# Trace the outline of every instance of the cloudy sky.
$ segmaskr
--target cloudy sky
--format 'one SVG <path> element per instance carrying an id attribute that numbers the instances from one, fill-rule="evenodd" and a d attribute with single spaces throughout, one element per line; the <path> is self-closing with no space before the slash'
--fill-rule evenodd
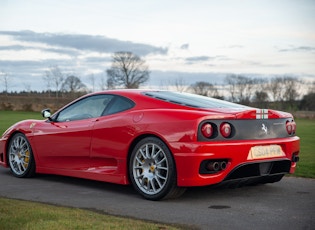
<path id="1" fill-rule="evenodd" d="M 279 75 L 299 76 L 315 81 L 315 0 L 309 0 L 143 0 L 88 0 L 65 0 L 61 1 L 49 0 L 0 0 L 0 72 L 10 75 L 10 90 L 45 90 L 44 76 L 49 67 L 57 65 L 66 74 L 70 73 L 80 77 L 82 81 L 88 85 L 92 75 L 97 79 L 106 77 L 105 70 L 110 67 L 112 52 L 123 51 L 131 51 L 145 60 L 151 71 L 151 77 L 147 87 L 163 85 L 176 79 L 181 79 L 188 84 L 201 80 L 221 84 L 225 76 L 232 73 L 253 76 L 273 77 Z M 3 82 L 0 82 L 0 91 L 3 91 Z"/>

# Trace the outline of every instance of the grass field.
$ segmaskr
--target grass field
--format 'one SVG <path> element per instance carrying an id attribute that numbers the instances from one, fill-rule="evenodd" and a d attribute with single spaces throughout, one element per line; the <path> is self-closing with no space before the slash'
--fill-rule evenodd
<path id="1" fill-rule="evenodd" d="M 31 112 L 13 111 L 0 111 L 0 130 L 1 136 L 5 130 L 10 126 L 15 123 L 22 120 L 29 119 L 43 119 L 43 118 L 40 113 L 36 112 Z"/>
<path id="2" fill-rule="evenodd" d="M 144 221 L 101 214 L 92 211 L 73 208 L 62 207 L 38 203 L 33 202 L 9 199 L 0 197 L 0 229 L 41 230 L 54 230 L 83 229 L 106 230 L 104 229 L 113 230 L 127 229 L 134 230 L 171 230 L 180 229 L 179 227 L 156 223 L 146 222 Z"/>
<path id="3" fill-rule="evenodd" d="M 296 119 L 297 127 L 297 135 L 301 138 L 300 149 L 300 160 L 298 163 L 296 171 L 294 175 L 296 176 L 305 177 L 315 178 L 315 120 L 305 119 Z M 40 113 L 36 112 L 27 112 L 5 111 L 0 111 L 0 132 L 1 134 L 11 125 L 19 121 L 26 119 L 43 119 Z"/>
<path id="4" fill-rule="evenodd" d="M 297 127 L 297 134 L 300 138 L 300 161 L 298 162 L 296 171 L 294 175 L 295 176 L 314 178 L 315 178 L 315 120 L 305 119 L 296 119 Z"/>

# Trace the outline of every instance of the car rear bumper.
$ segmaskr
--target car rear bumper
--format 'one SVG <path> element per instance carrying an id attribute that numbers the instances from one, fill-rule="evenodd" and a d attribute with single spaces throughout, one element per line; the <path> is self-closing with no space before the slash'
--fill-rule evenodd
<path id="1" fill-rule="evenodd" d="M 298 159 L 300 137 L 290 137 L 288 138 L 244 141 L 240 142 L 235 141 L 217 142 L 203 142 L 185 143 L 181 142 L 171 143 L 170 147 L 175 159 L 177 172 L 177 182 L 178 186 L 202 186 L 216 184 L 220 183 L 224 181 L 265 177 L 290 173 L 294 173 Z M 251 157 L 250 153 L 255 146 L 276 146 L 280 146 L 282 151 L 281 156 Z M 209 171 L 206 167 L 209 162 L 225 163 L 224 167 L 220 166 L 218 170 Z"/>

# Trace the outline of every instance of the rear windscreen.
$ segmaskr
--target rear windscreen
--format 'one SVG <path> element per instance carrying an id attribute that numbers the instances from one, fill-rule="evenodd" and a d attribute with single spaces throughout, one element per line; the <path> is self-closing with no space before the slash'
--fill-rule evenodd
<path id="1" fill-rule="evenodd" d="M 172 103 L 179 104 L 185 106 L 197 108 L 246 108 L 246 106 L 241 105 L 221 100 L 204 96 L 197 95 L 195 94 L 166 91 L 152 91 L 143 93 L 147 96 Z"/>

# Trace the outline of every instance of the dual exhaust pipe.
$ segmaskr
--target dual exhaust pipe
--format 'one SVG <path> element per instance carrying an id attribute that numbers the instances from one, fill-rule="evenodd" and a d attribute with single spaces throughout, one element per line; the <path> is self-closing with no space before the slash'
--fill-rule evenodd
<path id="1" fill-rule="evenodd" d="M 292 160 L 290 161 L 294 162 L 298 162 L 299 160 L 299 156 L 297 154 L 293 154 L 292 156 Z"/>
<path id="2" fill-rule="evenodd" d="M 206 165 L 206 169 L 211 172 L 218 172 L 226 169 L 228 161 L 226 160 L 217 160 L 215 161 L 208 161 Z"/>

